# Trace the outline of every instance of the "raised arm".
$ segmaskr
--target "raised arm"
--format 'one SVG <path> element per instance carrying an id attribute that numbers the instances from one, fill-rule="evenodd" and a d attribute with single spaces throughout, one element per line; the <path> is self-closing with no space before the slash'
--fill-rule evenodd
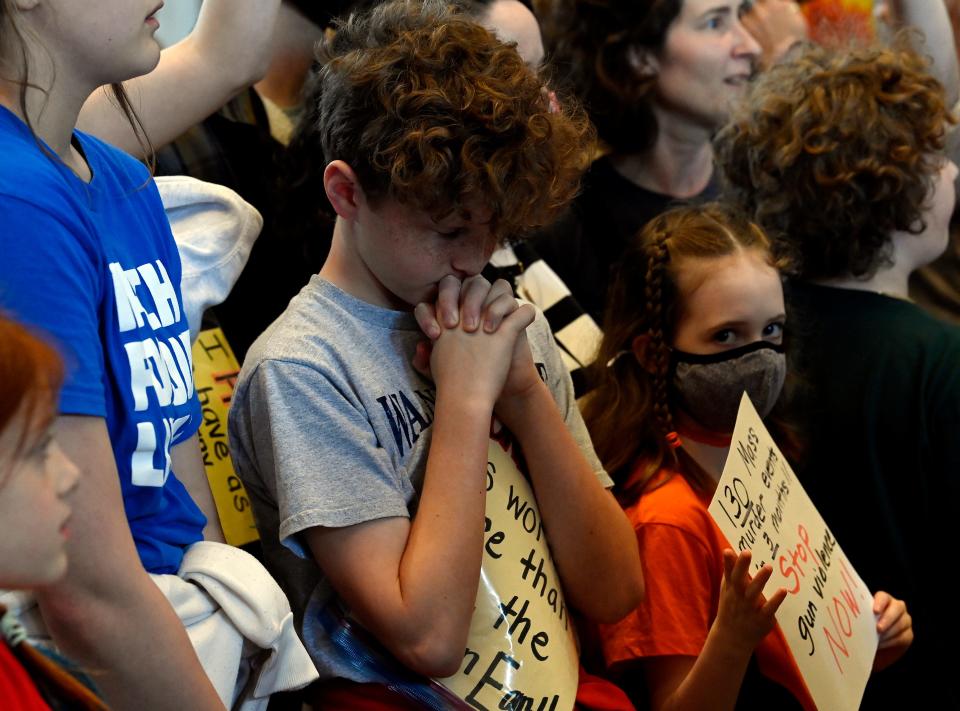
<path id="1" fill-rule="evenodd" d="M 724 572 L 717 615 L 711 626 L 699 656 L 653 656 L 642 661 L 650 696 L 650 706 L 655 711 L 731 711 L 736 708 L 737 699 L 752 654 L 757 646 L 776 624 L 775 612 L 788 594 L 784 588 L 777 589 L 769 600 L 763 597 L 762 590 L 772 573 L 772 566 L 766 565 L 752 579 L 749 575 L 751 551 L 735 554 L 731 549 L 723 552 Z"/>
<path id="2" fill-rule="evenodd" d="M 236 94 L 261 78 L 269 65 L 274 25 L 280 0 L 204 0 L 195 28 L 184 40 L 163 51 L 158 66 L 149 74 L 127 81 L 124 85 L 155 149 L 163 146 L 217 110 Z M 115 104 L 108 86 L 92 94 L 83 107 L 78 122 L 79 127 L 139 157 L 143 151 L 123 114 Z"/>
<path id="3" fill-rule="evenodd" d="M 762 51 L 760 62 L 763 70 L 780 60 L 796 43 L 807 39 L 808 34 L 806 21 L 795 0 L 757 0 L 741 15 L 741 21 L 760 46 Z"/>
<path id="4" fill-rule="evenodd" d="M 103 418 L 61 415 L 56 424 L 56 436 L 65 454 L 80 468 L 80 483 L 74 496 L 68 545 L 69 570 L 63 581 L 37 594 L 43 616 L 58 646 L 85 669 L 94 670 L 96 680 L 111 708 L 123 711 L 202 709 L 224 709 L 202 668 L 179 618 L 141 565 L 125 516 L 118 475 Z"/>
<path id="5" fill-rule="evenodd" d="M 933 62 L 932 73 L 944 85 L 947 105 L 952 107 L 960 98 L 960 71 L 950 18 L 943 0 L 887 0 L 894 27 L 912 27 L 921 31 L 925 39 L 924 44 L 917 49 L 931 57 Z"/>

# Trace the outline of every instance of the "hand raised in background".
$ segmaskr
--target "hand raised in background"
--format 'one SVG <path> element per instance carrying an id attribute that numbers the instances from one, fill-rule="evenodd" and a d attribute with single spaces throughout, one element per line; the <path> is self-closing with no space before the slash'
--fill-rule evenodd
<path id="1" fill-rule="evenodd" d="M 773 571 L 769 564 L 764 566 L 752 578 L 749 574 L 751 555 L 749 550 L 737 554 L 729 549 L 723 551 L 724 573 L 715 625 L 724 636 L 726 643 L 751 653 L 776 624 L 775 613 L 787 595 L 785 587 L 779 589 L 767 600 L 762 592 Z"/>
<path id="2" fill-rule="evenodd" d="M 793 0 L 756 0 L 749 8 L 742 13 L 740 19 L 743 25 L 761 47 L 762 52 L 760 62 L 762 68 L 767 68 L 776 62 L 795 44 L 808 38 L 807 22 L 800 9 L 798 3 Z"/>

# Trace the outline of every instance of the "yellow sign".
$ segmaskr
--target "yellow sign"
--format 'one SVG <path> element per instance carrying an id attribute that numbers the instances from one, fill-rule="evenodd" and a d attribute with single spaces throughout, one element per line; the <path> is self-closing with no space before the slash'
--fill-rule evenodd
<path id="1" fill-rule="evenodd" d="M 478 594 L 464 658 L 459 671 L 452 676 L 438 681 L 475 709 L 541 709 L 545 711 L 569 711 L 573 708 L 578 684 L 579 661 L 573 623 L 565 603 L 559 577 L 553 564 L 539 510 L 531 487 L 519 468 L 511 446 L 503 430 L 491 438 L 488 454 L 484 552 Z"/>
<path id="2" fill-rule="evenodd" d="M 249 498 L 232 465 L 227 438 L 227 414 L 240 366 L 220 328 L 201 331 L 192 349 L 195 385 L 202 409 L 202 421 L 199 432 L 200 446 L 206 472 L 226 541 L 229 545 L 240 546 L 258 539 Z"/>

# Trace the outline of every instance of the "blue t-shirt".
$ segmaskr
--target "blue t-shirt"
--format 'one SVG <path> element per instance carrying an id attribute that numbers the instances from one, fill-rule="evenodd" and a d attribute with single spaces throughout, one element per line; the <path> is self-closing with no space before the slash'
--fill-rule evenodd
<path id="1" fill-rule="evenodd" d="M 60 413 L 105 418 L 120 478 L 127 519 L 142 562 L 153 573 L 176 573 L 185 547 L 201 539 L 206 519 L 170 468 L 169 448 L 191 437 L 199 427 L 201 413 L 193 382 L 189 330 L 180 292 L 181 262 L 155 185 L 140 162 L 81 131 L 74 134 L 94 175 L 86 184 L 55 157 L 46 156 L 23 122 L 0 106 L 0 310 L 47 333 L 65 358 L 67 374 L 60 401 Z"/>

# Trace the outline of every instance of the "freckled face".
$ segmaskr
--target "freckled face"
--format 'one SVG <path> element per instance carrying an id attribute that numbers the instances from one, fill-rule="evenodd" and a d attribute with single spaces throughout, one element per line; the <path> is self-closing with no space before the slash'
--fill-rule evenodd
<path id="1" fill-rule="evenodd" d="M 473 210 L 469 221 L 454 215 L 436 223 L 428 214 L 404 206 L 386 197 L 374 206 L 364 206 L 354 228 L 355 243 L 353 255 L 364 277 L 365 287 L 362 297 L 369 302 L 389 308 L 408 310 L 423 301 L 430 301 L 435 296 L 437 283 L 445 276 L 452 275 L 462 279 L 478 274 L 489 260 L 498 242 L 489 229 L 489 215 L 480 209 Z"/>

